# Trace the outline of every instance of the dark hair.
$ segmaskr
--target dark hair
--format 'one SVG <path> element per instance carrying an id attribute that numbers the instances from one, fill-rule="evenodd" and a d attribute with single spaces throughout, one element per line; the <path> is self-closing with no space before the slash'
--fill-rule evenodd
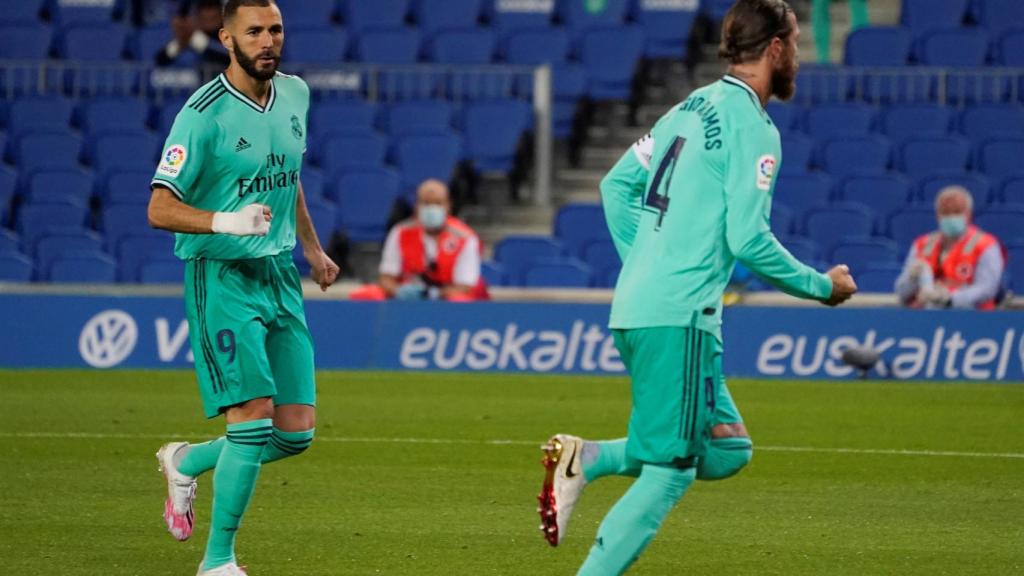
<path id="1" fill-rule="evenodd" d="M 225 22 L 234 17 L 240 7 L 268 7 L 275 4 L 274 0 L 226 0 L 223 5 L 222 17 Z"/>
<path id="2" fill-rule="evenodd" d="M 719 57 L 732 64 L 740 64 L 759 59 L 773 38 L 787 38 L 793 31 L 786 16 L 793 11 L 785 0 L 737 0 L 727 13 L 723 21 Z"/>

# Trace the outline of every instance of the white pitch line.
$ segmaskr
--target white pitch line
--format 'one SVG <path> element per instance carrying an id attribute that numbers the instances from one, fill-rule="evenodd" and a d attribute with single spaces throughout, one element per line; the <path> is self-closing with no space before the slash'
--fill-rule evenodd
<path id="1" fill-rule="evenodd" d="M 1004 459 L 1024 459 L 1024 453 L 1001 453 L 892 449 L 809 447 L 789 446 L 763 446 L 755 444 L 755 451 L 876 455 L 937 457 L 983 458 Z M 502 439 L 456 439 L 434 438 L 317 436 L 315 441 L 337 443 L 453 445 L 540 446 L 543 442 L 537 441 Z M 50 432 L 0 432 L 0 438 L 51 439 L 175 439 L 205 437 L 209 433 L 135 434 L 124 433 Z"/>

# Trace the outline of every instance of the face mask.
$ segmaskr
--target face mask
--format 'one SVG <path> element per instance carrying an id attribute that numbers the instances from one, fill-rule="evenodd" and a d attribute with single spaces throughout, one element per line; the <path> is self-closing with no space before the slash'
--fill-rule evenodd
<path id="1" fill-rule="evenodd" d="M 424 205 L 419 208 L 418 214 L 418 218 L 423 227 L 429 230 L 437 230 L 443 227 L 447 216 L 445 208 L 438 205 Z"/>
<path id="2" fill-rule="evenodd" d="M 952 216 L 944 216 L 939 219 L 939 228 L 942 234 L 949 238 L 955 238 L 960 236 L 965 232 L 967 225 L 967 220 L 965 215 L 954 215 Z"/>

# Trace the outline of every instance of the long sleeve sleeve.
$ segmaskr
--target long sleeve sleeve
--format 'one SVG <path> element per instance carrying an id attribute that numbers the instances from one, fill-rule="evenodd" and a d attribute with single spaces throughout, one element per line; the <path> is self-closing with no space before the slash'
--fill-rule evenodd
<path id="1" fill-rule="evenodd" d="M 600 189 L 605 218 L 615 246 L 621 259 L 625 260 L 634 241 L 642 209 L 642 198 L 646 188 L 654 142 L 652 135 L 647 135 L 632 146 L 624 154 L 601 182 Z"/>
<path id="2" fill-rule="evenodd" d="M 1004 268 L 1004 263 L 1000 246 L 997 244 L 990 247 L 983 252 L 978 261 L 973 283 L 958 290 L 951 295 L 951 307 L 961 309 L 975 309 L 979 304 L 994 298 L 998 292 L 1000 285 Z"/>
<path id="3" fill-rule="evenodd" d="M 829 277 L 800 262 L 783 247 L 770 230 L 769 219 L 771 207 L 771 196 L 780 155 L 777 133 L 766 134 L 760 127 L 749 126 L 734 135 L 726 169 L 725 193 L 726 197 L 726 237 L 729 249 L 740 262 L 770 284 L 790 295 L 805 299 L 825 300 L 832 294 L 832 283 Z"/>

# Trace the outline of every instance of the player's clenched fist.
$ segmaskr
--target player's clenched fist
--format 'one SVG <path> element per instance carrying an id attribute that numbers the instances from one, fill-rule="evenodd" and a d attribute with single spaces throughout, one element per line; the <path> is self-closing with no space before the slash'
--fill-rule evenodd
<path id="1" fill-rule="evenodd" d="M 269 206 L 257 203 L 253 203 L 236 212 L 216 212 L 213 217 L 212 232 L 243 236 L 265 236 L 269 231 L 272 215 Z"/>
<path id="2" fill-rule="evenodd" d="M 844 302 L 857 292 L 857 287 L 847 265 L 837 265 L 828 271 L 827 274 L 832 281 L 833 285 L 832 293 L 829 299 L 824 302 L 826 305 L 833 306 L 840 304 Z"/>

